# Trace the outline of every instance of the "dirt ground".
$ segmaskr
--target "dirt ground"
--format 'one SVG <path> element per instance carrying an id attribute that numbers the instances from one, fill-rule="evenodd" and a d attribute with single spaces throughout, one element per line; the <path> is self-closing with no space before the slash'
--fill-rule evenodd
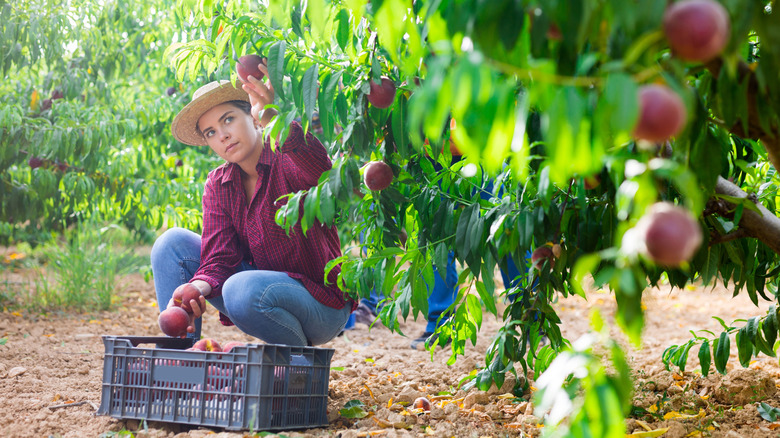
<path id="1" fill-rule="evenodd" d="M 412 413 L 400 402 L 410 402 L 419 396 L 433 397 L 441 392 L 457 389 L 460 380 L 483 362 L 483 353 L 500 322 L 486 316 L 477 346 L 471 348 L 452 366 L 446 365 L 450 349 L 436 351 L 432 360 L 429 352 L 409 349 L 410 340 L 423 331 L 423 321 L 406 321 L 401 327 L 408 337 L 390 333 L 386 328 L 361 325 L 323 346 L 335 349 L 330 376 L 328 408 L 329 427 L 281 432 L 286 436 L 394 437 L 401 436 L 481 437 L 486 436 L 539 436 L 542 429 L 531 405 L 507 394 L 513 381 L 484 393 L 473 390 L 435 398 L 431 413 Z M 0 437 L 84 437 L 119 436 L 118 431 L 131 431 L 138 437 L 242 437 L 242 433 L 153 422 L 148 424 L 94 415 L 100 403 L 104 348 L 100 335 L 159 336 L 152 286 L 137 274 L 125 278 L 119 310 L 91 315 L 34 315 L 4 310 L 0 317 L 0 358 Z M 628 433 L 667 428 L 664 437 L 709 436 L 721 437 L 776 436 L 776 424 L 760 418 L 755 399 L 765 397 L 765 403 L 780 407 L 780 395 L 776 390 L 780 369 L 776 358 L 760 357 L 745 371 L 739 366 L 733 341 L 728 375 L 714 374 L 702 379 L 694 353 L 683 376 L 665 370 L 659 357 L 667 346 L 689 340 L 691 330 L 709 329 L 719 334 L 719 325 L 711 316 L 718 316 L 727 321 L 764 314 L 770 303 L 763 302 L 758 310 L 744 294 L 733 299 L 725 287 L 676 290 L 650 290 L 645 293 L 646 323 L 642 349 L 627 349 L 636 378 L 635 404 L 660 415 L 627 420 Z M 614 297 L 606 292 L 593 292 L 587 302 L 577 296 L 559 300 L 556 305 L 563 322 L 564 336 L 573 341 L 588 330 L 588 317 L 591 306 L 600 308 L 605 319 L 611 322 L 615 307 Z M 203 335 L 223 341 L 254 341 L 234 327 L 222 327 L 212 311 L 204 321 Z M 338 411 L 353 398 L 377 408 L 375 415 L 358 420 L 341 418 Z M 615 328 L 612 333 L 619 339 L 626 338 Z"/>

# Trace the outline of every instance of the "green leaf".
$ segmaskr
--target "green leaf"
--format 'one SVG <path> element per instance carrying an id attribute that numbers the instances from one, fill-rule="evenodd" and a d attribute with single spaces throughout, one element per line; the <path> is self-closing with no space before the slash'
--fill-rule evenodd
<path id="1" fill-rule="evenodd" d="M 767 404 L 763 402 L 761 402 L 757 409 L 762 418 L 770 422 L 776 422 L 780 417 L 780 409 Z"/>
<path id="2" fill-rule="evenodd" d="M 764 319 L 762 326 L 762 330 L 765 337 L 766 341 L 770 347 L 773 347 L 777 338 L 778 332 L 778 328 L 776 316 L 776 310 L 775 305 L 771 305 L 767 315 Z"/>
<path id="3" fill-rule="evenodd" d="M 315 110 L 317 97 L 319 88 L 318 79 L 318 64 L 314 64 L 304 72 L 304 73 L 301 85 L 306 118 L 310 122 Z"/>
<path id="4" fill-rule="evenodd" d="M 274 89 L 275 95 L 284 100 L 284 82 L 283 84 L 285 73 L 285 58 L 286 44 L 284 40 L 280 40 L 272 45 L 269 50 L 267 60 L 267 67 L 269 74 L 269 79 Z"/>
<path id="5" fill-rule="evenodd" d="M 753 355 L 753 342 L 748 330 L 748 326 L 744 326 L 736 333 L 736 340 L 739 360 L 741 365 L 745 368 L 747 368 Z"/>
<path id="6" fill-rule="evenodd" d="M 711 362 L 711 358 L 710 345 L 708 340 L 705 340 L 700 347 L 698 354 L 698 356 L 701 366 L 702 374 L 705 378 L 709 374 L 710 370 Z"/>
<path id="7" fill-rule="evenodd" d="M 343 51 L 347 49 L 349 42 L 351 34 L 350 29 L 349 16 L 349 12 L 345 9 L 341 9 L 338 13 L 336 17 L 337 26 L 336 39 L 339 46 Z"/>
<path id="8" fill-rule="evenodd" d="M 466 306 L 468 314 L 474 321 L 477 327 L 481 327 L 482 321 L 482 307 L 479 302 L 476 296 L 469 294 L 466 298 Z"/>
<path id="9" fill-rule="evenodd" d="M 362 418 L 366 417 L 369 413 L 365 410 L 365 406 L 362 401 L 356 400 L 349 400 L 345 405 L 339 412 L 340 415 L 345 418 Z"/>
<path id="10" fill-rule="evenodd" d="M 726 374 L 726 365 L 728 361 L 730 352 L 730 340 L 727 332 L 725 331 L 721 333 L 714 347 L 715 352 L 715 356 L 714 360 L 717 371 L 722 374 Z"/>
<path id="11" fill-rule="evenodd" d="M 457 226 L 455 243 L 459 258 L 461 257 L 465 257 L 469 254 L 470 248 L 471 225 L 470 224 L 475 212 L 479 215 L 479 208 L 477 203 L 468 206 L 461 212 Z"/>

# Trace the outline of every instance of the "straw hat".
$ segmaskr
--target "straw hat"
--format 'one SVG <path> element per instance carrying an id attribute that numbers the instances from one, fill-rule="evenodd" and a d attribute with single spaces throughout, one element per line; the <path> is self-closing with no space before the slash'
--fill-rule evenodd
<path id="1" fill-rule="evenodd" d="M 185 144 L 197 146 L 202 146 L 207 144 L 205 139 L 196 127 L 199 118 L 206 112 L 215 106 L 233 100 L 241 100 L 249 102 L 249 96 L 242 88 L 233 86 L 231 82 L 227 80 L 211 82 L 199 88 L 193 95 L 192 101 L 188 104 L 177 114 L 172 123 L 171 127 L 174 137 L 179 141 Z"/>

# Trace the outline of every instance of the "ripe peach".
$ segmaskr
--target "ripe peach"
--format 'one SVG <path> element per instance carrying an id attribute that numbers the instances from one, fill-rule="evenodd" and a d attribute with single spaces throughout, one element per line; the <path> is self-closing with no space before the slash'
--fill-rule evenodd
<path id="1" fill-rule="evenodd" d="M 209 338 L 203 338 L 195 343 L 192 348 L 196 349 L 194 350 L 213 352 L 222 352 L 220 345 L 216 341 Z"/>
<path id="2" fill-rule="evenodd" d="M 225 344 L 222 348 L 222 352 L 227 353 L 231 351 L 234 347 L 243 346 L 247 345 L 246 344 L 242 342 L 234 341 L 230 341 Z"/>
<path id="3" fill-rule="evenodd" d="M 554 254 L 551 246 L 544 245 L 535 249 L 532 253 L 531 261 L 532 263 L 532 267 L 538 270 L 540 270 L 545 260 L 548 260 L 551 266 L 554 260 Z"/>
<path id="4" fill-rule="evenodd" d="M 44 162 L 41 158 L 33 156 L 34 157 L 29 158 L 28 160 L 28 164 L 30 168 L 35 169 L 41 167 L 44 163 Z"/>
<path id="5" fill-rule="evenodd" d="M 374 106 L 378 108 L 387 108 L 392 105 L 396 94 L 396 87 L 392 80 L 385 76 L 383 76 L 380 83 L 376 83 L 372 80 L 369 80 L 370 91 L 367 97 L 368 101 Z"/>
<path id="6" fill-rule="evenodd" d="M 173 337 L 180 337 L 186 335 L 189 322 L 189 315 L 185 310 L 179 307 L 171 307 L 161 312 L 158 318 L 158 323 L 162 331 L 167 335 Z"/>
<path id="7" fill-rule="evenodd" d="M 683 208 L 667 202 L 659 202 L 650 207 L 646 213 L 637 224 L 637 228 L 643 236 L 648 256 L 657 264 L 669 267 L 676 267 L 692 258 L 702 242 L 702 234 L 701 229 L 697 221 L 689 211 Z"/>
<path id="8" fill-rule="evenodd" d="M 383 190 L 389 186 L 393 179 L 393 174 L 392 170 L 388 164 L 382 161 L 372 161 L 366 167 L 364 173 L 364 183 L 370 190 L 377 191 Z"/>
<path id="9" fill-rule="evenodd" d="M 419 397 L 414 400 L 413 404 L 413 408 L 416 409 L 420 409 L 428 413 L 431 409 L 431 402 L 425 397 Z"/>
<path id="10" fill-rule="evenodd" d="M 262 63 L 262 58 L 255 54 L 248 54 L 239 58 L 236 64 L 236 70 L 238 75 L 242 82 L 247 83 L 249 82 L 248 77 L 253 76 L 259 80 L 263 80 L 264 74 L 259 70 L 258 65 Z"/>
<path id="11" fill-rule="evenodd" d="M 680 132 L 686 123 L 687 113 L 685 106 L 679 95 L 666 86 L 653 84 L 639 87 L 639 101 L 640 113 L 638 122 L 634 129 L 634 137 L 652 142 L 664 142 Z"/>
<path id="12" fill-rule="evenodd" d="M 719 2 L 712 0 L 684 0 L 671 4 L 665 11 L 663 21 L 664 32 L 674 55 L 688 61 L 699 62 L 707 62 L 720 55 L 730 38 L 730 19 L 726 10 Z"/>
<path id="13" fill-rule="evenodd" d="M 201 295 L 198 289 L 190 283 L 184 283 L 175 289 L 173 296 L 173 304 L 178 307 L 180 307 L 188 313 L 192 313 L 192 309 L 190 304 L 191 300 L 199 301 Z"/>

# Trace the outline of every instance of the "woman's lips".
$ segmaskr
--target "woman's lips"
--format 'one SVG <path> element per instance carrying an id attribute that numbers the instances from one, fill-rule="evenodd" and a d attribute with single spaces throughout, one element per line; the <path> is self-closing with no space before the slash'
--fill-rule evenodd
<path id="1" fill-rule="evenodd" d="M 226 148 L 225 153 L 226 151 L 226 153 L 231 151 L 238 143 L 239 142 L 236 142 L 231 144 Z"/>

